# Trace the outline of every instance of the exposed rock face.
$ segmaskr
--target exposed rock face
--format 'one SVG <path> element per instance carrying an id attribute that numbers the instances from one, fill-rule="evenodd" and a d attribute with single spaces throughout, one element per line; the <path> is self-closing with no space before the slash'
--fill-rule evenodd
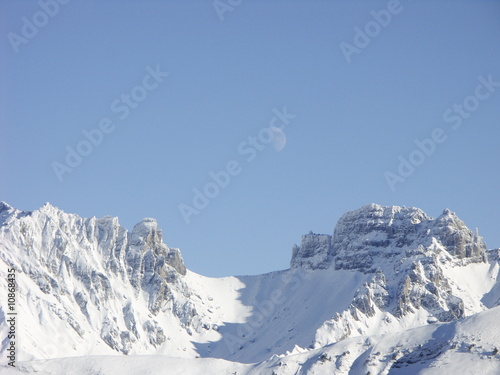
<path id="1" fill-rule="evenodd" d="M 311 232 L 311 233 L 302 236 L 302 241 L 300 247 L 294 245 L 291 264 L 292 268 L 296 267 L 319 268 L 328 268 L 328 258 L 330 254 L 331 244 L 331 236 L 323 234 L 315 234 Z"/>
<path id="2" fill-rule="evenodd" d="M 130 232 L 118 224 L 118 219 L 112 217 L 83 219 L 76 215 L 68 214 L 48 204 L 33 212 L 21 212 L 2 202 L 0 208 L 0 248 L 2 256 L 10 255 L 8 263 L 31 278 L 43 293 L 54 296 L 59 301 L 66 299 L 72 300 L 92 326 L 100 329 L 102 340 L 112 348 L 126 354 L 142 335 L 146 342 L 156 347 L 166 340 L 163 329 L 151 318 L 139 326 L 134 308 L 129 298 L 119 293 L 116 284 L 123 284 L 122 293 L 128 293 L 128 287 L 135 292 L 136 299 L 141 293 L 147 300 L 147 307 L 152 316 L 156 315 L 163 309 L 169 310 L 187 328 L 197 313 L 189 303 L 189 288 L 183 280 L 186 269 L 179 250 L 166 246 L 163 242 L 162 233 L 154 219 L 145 218 Z M 61 317 L 82 337 L 85 333 L 69 308 Z"/>
<path id="3" fill-rule="evenodd" d="M 333 236 L 310 234 L 303 236 L 301 245 L 294 247 L 291 263 L 291 268 L 353 270 L 374 275 L 371 282 L 367 283 L 357 291 L 348 310 L 324 324 L 331 331 L 339 331 L 334 338 L 341 339 L 349 336 L 357 329 L 356 322 L 375 316 L 377 311 L 399 318 L 421 311 L 440 321 L 450 321 L 463 317 L 465 313 L 464 301 L 453 293 L 451 286 L 442 269 L 443 262 L 454 264 L 464 264 L 472 262 L 485 262 L 488 254 L 482 238 L 472 232 L 454 213 L 447 209 L 436 219 L 430 218 L 421 209 L 392 206 L 388 207 L 373 204 L 348 212 L 341 217 L 335 228 Z"/>
<path id="4" fill-rule="evenodd" d="M 389 306 L 390 298 L 385 277 L 383 273 L 379 270 L 374 276 L 370 282 L 358 289 L 351 304 L 350 308 L 351 314 L 356 314 L 357 310 L 369 317 L 374 316 L 375 314 L 375 307 L 377 307 L 381 310 L 385 309 Z"/>
<path id="5" fill-rule="evenodd" d="M 435 237 L 439 240 L 449 253 L 458 258 L 486 258 L 486 247 L 482 239 L 476 234 L 466 227 L 464 223 L 456 215 L 456 214 L 447 209 L 445 209 L 442 215 L 436 219 L 430 229 L 430 232 L 426 233 L 429 236 Z"/>
<path id="6" fill-rule="evenodd" d="M 332 241 L 331 258 L 337 269 L 351 269 L 370 270 L 376 258 L 390 258 L 400 253 L 403 248 L 411 246 L 417 239 L 424 224 L 430 220 L 425 213 L 416 208 L 386 207 L 372 204 L 355 211 L 348 212 L 341 217 L 335 229 Z"/>
<path id="7" fill-rule="evenodd" d="M 149 296 L 149 301 L 148 306 L 151 312 L 156 315 L 164 303 L 172 299 L 172 293 L 169 285 L 179 280 L 179 276 L 186 275 L 186 269 L 178 249 L 170 249 L 163 242 L 162 233 L 158 228 L 156 220 L 147 218 L 135 225 L 130 237 L 130 241 L 126 253 L 127 273 L 131 284 L 132 284 L 138 293 L 141 289 L 148 292 Z"/>
<path id="8" fill-rule="evenodd" d="M 419 246 L 427 248 L 432 245 L 433 238 L 438 243 L 450 254 L 458 258 L 474 258 L 474 261 L 482 261 L 486 255 L 486 247 L 482 239 L 468 229 L 465 225 L 454 213 L 447 209 L 436 219 L 429 218 L 421 209 L 393 206 L 383 206 L 372 204 L 357 210 L 348 212 L 341 217 L 336 226 L 333 236 L 309 234 L 304 236 L 300 247 L 294 248 L 290 267 L 306 266 L 311 269 L 333 267 L 337 269 L 354 269 L 370 272 L 376 271 L 372 267 L 375 261 L 379 262 L 381 258 L 389 259 L 395 257 L 404 256 L 408 253 L 419 252 Z"/>
<path id="9" fill-rule="evenodd" d="M 438 321 L 448 322 L 500 304 L 500 283 L 496 283 L 500 270 L 498 249 L 486 251 L 482 239 L 471 231 L 449 209 L 434 220 L 417 208 L 370 206 L 346 213 L 339 221 L 333 235 L 309 233 L 303 236 L 300 246 L 294 246 L 290 269 L 262 275 L 213 279 L 187 271 L 179 250 L 166 246 L 155 219 L 145 218 L 129 231 L 119 225 L 117 218 L 87 219 L 64 212 L 48 204 L 32 212 L 21 212 L 0 201 L 0 288 L 6 289 L 7 269 L 15 267 L 19 289 L 17 304 L 33 332 L 24 332 L 20 345 L 29 356 L 44 358 L 94 354 L 165 354 L 173 356 L 210 356 L 253 363 L 268 358 L 269 353 L 280 354 L 298 345 L 303 348 L 323 346 L 353 336 L 383 334 Z M 4 300 L 0 305 L 0 332 L 6 332 L 6 304 Z"/>

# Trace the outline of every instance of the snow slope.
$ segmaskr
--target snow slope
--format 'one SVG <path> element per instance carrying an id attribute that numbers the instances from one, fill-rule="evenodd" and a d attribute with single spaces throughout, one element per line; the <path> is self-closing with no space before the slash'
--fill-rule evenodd
<path id="1" fill-rule="evenodd" d="M 496 352 L 499 347 L 500 327 L 498 323 L 500 307 L 495 308 L 455 322 L 434 324 L 390 334 L 375 336 L 361 336 L 344 340 L 319 349 L 309 350 L 298 349 L 286 355 L 274 356 L 264 362 L 253 364 L 242 364 L 219 359 L 208 358 L 188 359 L 159 356 L 103 356 L 66 358 L 20 363 L 18 370 L 3 370 L 5 374 L 75 375 L 86 374 L 114 375 L 157 374 L 200 374 L 213 375 L 228 374 L 249 375 L 260 374 L 264 375 L 305 374 L 316 375 L 339 374 L 391 374 L 395 375 L 469 374 L 497 375 L 500 371 L 500 355 Z"/>
<path id="2" fill-rule="evenodd" d="M 281 374 L 433 373 L 434 368 L 452 369 L 456 361 L 469 369 L 498 370 L 498 356 L 494 354 L 494 336 L 500 334 L 498 322 L 500 292 L 498 250 L 487 250 L 482 238 L 468 229 L 454 213 L 448 210 L 434 220 L 417 208 L 387 207 L 372 204 L 347 213 L 338 222 L 333 235 L 308 233 L 292 251 L 291 268 L 262 275 L 219 278 L 208 278 L 187 270 L 179 250 L 167 246 L 155 219 L 145 218 L 130 231 L 120 225 L 117 218 L 87 219 L 64 212 L 48 204 L 33 212 L 22 212 L 2 202 L 0 208 L 0 288 L 6 292 L 7 268 L 16 268 L 18 321 L 17 362 L 21 373 L 74 374 L 200 373 Z M 5 364 L 7 346 L 6 300 L 2 299 L 0 309 L 1 365 Z M 11 370 L 0 366 L 0 373 Z"/>

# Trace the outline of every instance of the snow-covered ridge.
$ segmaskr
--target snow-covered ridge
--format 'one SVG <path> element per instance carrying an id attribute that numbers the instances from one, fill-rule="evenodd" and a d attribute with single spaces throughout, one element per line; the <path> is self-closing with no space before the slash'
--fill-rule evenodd
<path id="1" fill-rule="evenodd" d="M 168 305 L 172 316 L 184 328 L 197 327 L 202 323 L 195 319 L 194 308 L 184 277 L 187 272 L 179 250 L 166 246 L 163 242 L 162 233 L 154 219 L 143 219 L 130 233 L 113 217 L 83 219 L 73 214 L 68 214 L 49 204 L 31 212 L 21 212 L 2 202 L 0 209 L 2 224 L 0 231 L 0 255 L 3 261 L 18 272 L 22 292 L 26 293 L 26 301 L 20 300 L 19 305 L 28 304 L 36 320 L 34 324 L 47 324 L 47 328 L 54 324 L 53 329 L 65 332 L 84 350 L 92 352 L 94 344 L 90 345 L 87 340 L 94 335 L 110 349 L 128 353 L 134 348 L 159 347 L 169 338 L 155 317 Z M 43 358 L 51 355 L 46 351 L 50 345 L 32 347 L 28 351 L 35 357 Z M 71 347 L 63 348 L 62 352 L 71 351 Z"/>
<path id="2" fill-rule="evenodd" d="M 208 375 L 235 374 L 240 375 L 277 375 L 300 374 L 320 375 L 375 374 L 407 375 L 412 374 L 438 375 L 447 374 L 473 374 L 496 375 L 500 373 L 499 343 L 500 327 L 497 323 L 500 307 L 492 309 L 462 320 L 443 324 L 433 324 L 404 331 L 371 337 L 361 336 L 351 338 L 315 350 L 306 350 L 296 347 L 286 354 L 273 356 L 259 363 L 245 364 L 211 358 L 188 359 L 154 355 L 129 357 L 105 356 L 66 358 L 23 363 L 15 374 L 46 374 L 57 375 L 78 374 L 100 374 L 107 375 L 164 374 L 167 368 L 170 374 L 197 375 L 201 374 Z"/>
<path id="3" fill-rule="evenodd" d="M 487 250 L 481 237 L 467 228 L 453 212 L 446 210 L 437 219 L 429 218 L 421 209 L 371 204 L 347 213 L 339 220 L 332 235 L 310 233 L 302 237 L 302 243 L 292 249 L 291 269 L 262 275 L 214 279 L 198 275 L 186 269 L 180 251 L 166 245 L 156 220 L 146 217 L 130 231 L 120 225 L 116 217 L 82 218 L 47 204 L 32 212 L 22 212 L 1 201 L 0 206 L 0 258 L 4 264 L 0 269 L 0 288 L 6 290 L 5 275 L 8 267 L 16 268 L 18 285 L 18 307 L 24 323 L 20 325 L 19 360 L 91 355 L 158 354 L 185 358 L 210 357 L 245 363 L 265 361 L 274 355 L 321 351 L 326 347 L 344 342 L 361 342 L 357 337 L 396 333 L 438 322 L 452 322 L 500 305 L 498 250 Z M 5 305 L 3 300 L 0 305 L 0 334 L 6 334 Z M 348 359 L 339 359 L 340 373 L 353 365 Z M 0 351 L 4 353 L 7 343 L 4 339 Z"/>

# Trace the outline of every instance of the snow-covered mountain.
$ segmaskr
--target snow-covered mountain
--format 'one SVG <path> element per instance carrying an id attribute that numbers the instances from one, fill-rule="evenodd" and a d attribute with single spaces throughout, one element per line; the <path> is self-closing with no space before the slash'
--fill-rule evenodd
<path id="1" fill-rule="evenodd" d="M 431 368 L 448 368 L 458 362 L 470 369 L 481 368 L 483 373 L 500 373 L 500 357 L 494 340 L 500 336 L 500 314 L 499 249 L 488 250 L 478 232 L 472 232 L 453 212 L 446 210 L 435 220 L 417 208 L 387 207 L 372 204 L 347 213 L 340 218 L 332 235 L 310 233 L 303 236 L 301 244 L 293 248 L 290 269 L 259 275 L 213 279 L 186 270 L 180 251 L 166 246 L 155 219 L 144 219 L 130 231 L 119 225 L 117 218 L 85 219 L 62 211 L 48 204 L 32 212 L 19 211 L 5 203 L 0 203 L 0 283 L 3 293 L 7 294 L 7 269 L 15 268 L 17 284 L 17 373 L 84 374 L 137 374 L 142 367 L 152 374 L 168 373 L 191 374 L 324 374 L 433 373 Z M 4 360 L 8 346 L 7 301 L 2 299 L 0 310 L 1 355 Z M 165 365 L 171 370 L 162 372 Z"/>

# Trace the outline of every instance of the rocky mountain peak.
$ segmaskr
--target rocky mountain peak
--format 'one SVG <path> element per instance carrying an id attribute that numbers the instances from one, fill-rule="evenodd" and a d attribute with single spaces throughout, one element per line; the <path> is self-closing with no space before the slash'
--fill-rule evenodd
<path id="1" fill-rule="evenodd" d="M 309 270 L 330 269 L 363 273 L 371 280 L 357 290 L 354 298 L 348 309 L 324 326 L 330 332 L 335 332 L 334 341 L 350 336 L 355 329 L 359 332 L 365 332 L 360 322 L 375 317 L 378 313 L 387 314 L 389 320 L 395 317 L 402 320 L 406 316 L 412 316 L 419 310 L 432 319 L 448 321 L 460 318 L 466 314 L 467 296 L 458 294 L 450 287 L 453 283 L 444 270 L 446 268 L 460 267 L 472 263 L 483 263 L 487 261 L 486 247 L 482 239 L 477 233 L 473 233 L 456 214 L 447 209 L 436 219 L 430 217 L 421 210 L 413 207 L 385 206 L 371 204 L 345 214 L 339 219 L 332 236 L 310 233 L 302 237 L 300 246 L 294 246 L 291 264 L 292 269 L 300 268 Z"/>
<path id="2" fill-rule="evenodd" d="M 0 213 L 4 211 L 13 209 L 10 205 L 3 201 L 0 201 Z"/>
<path id="3" fill-rule="evenodd" d="M 302 236 L 301 246 L 294 246 L 292 252 L 293 252 L 292 256 L 291 265 L 292 268 L 300 267 L 311 268 L 328 268 L 328 261 L 330 254 L 332 236 L 327 234 L 315 234 L 311 231 L 310 233 Z"/>
<path id="4" fill-rule="evenodd" d="M 358 336 L 370 336 L 399 331 L 431 323 L 457 320 L 500 303 L 498 249 L 489 251 L 489 263 L 486 262 L 484 243 L 478 233 L 474 233 L 449 209 L 434 220 L 419 209 L 371 204 L 346 213 L 338 221 L 333 234 L 307 233 L 293 250 L 291 269 L 261 275 L 212 279 L 187 271 L 179 250 L 166 245 L 156 219 L 144 218 L 130 231 L 120 225 L 116 217 L 83 218 L 75 214 L 68 214 L 49 204 L 34 211 L 20 211 L 2 202 L 0 206 L 0 260 L 6 265 L 0 268 L 0 280 L 6 280 L 7 268 L 14 267 L 19 289 L 17 306 L 25 322 L 36 322 L 33 333 L 28 325 L 21 324 L 23 339 L 19 346 L 28 358 L 68 357 L 77 354 L 160 354 L 222 358 L 242 362 L 254 363 L 271 355 L 285 353 L 296 345 L 305 350 L 321 347 Z M 0 304 L 0 328 L 6 332 L 6 304 Z"/>
<path id="5" fill-rule="evenodd" d="M 353 211 L 346 212 L 339 220 L 332 236 L 326 235 L 309 234 L 302 237 L 301 245 L 294 247 L 291 262 L 291 267 L 306 267 L 312 269 L 334 267 L 338 269 L 357 269 L 366 271 L 373 270 L 376 262 L 385 259 L 398 259 L 405 257 L 419 247 L 428 248 L 435 242 L 440 245 L 450 254 L 458 258 L 472 258 L 483 259 L 486 251 L 486 247 L 482 239 L 471 231 L 452 211 L 445 209 L 442 215 L 434 219 L 425 214 L 422 210 L 413 207 L 385 206 L 370 204 Z"/>
<path id="6" fill-rule="evenodd" d="M 135 261 L 142 259 L 145 257 L 155 261 L 157 270 L 163 268 L 167 265 L 175 269 L 180 274 L 184 276 L 187 272 L 179 249 L 167 247 L 163 241 L 163 232 L 158 228 L 158 224 L 156 220 L 152 218 L 145 218 L 137 223 L 130 234 L 130 247 L 128 255 L 128 260 L 136 259 Z M 168 271 L 163 270 L 159 273 L 164 276 Z"/>
<path id="7" fill-rule="evenodd" d="M 141 345 L 155 345 L 165 340 L 163 332 L 153 320 L 142 317 L 144 324 L 142 328 L 130 328 L 138 318 L 128 299 L 121 296 L 124 291 L 146 300 L 147 314 L 157 315 L 161 310 L 174 303 L 173 295 L 178 294 L 174 316 L 188 326 L 192 319 L 192 308 L 187 301 L 189 290 L 182 278 L 187 272 L 179 249 L 168 247 L 163 241 L 162 231 L 158 229 L 157 221 L 148 217 L 136 224 L 131 232 L 120 225 L 116 217 L 93 218 L 82 218 L 74 214 L 69 214 L 48 203 L 33 212 L 22 212 L 2 203 L 0 208 L 0 255 L 8 256 L 8 265 L 27 275 L 43 294 L 50 295 L 61 303 L 61 297 L 74 302 L 88 322 L 79 322 L 74 311 L 60 317 L 81 337 L 85 337 L 83 326 L 87 323 L 99 330 L 101 339 L 114 349 L 126 353 L 143 334 L 145 340 Z M 113 316 L 115 320 L 95 318 L 105 314 Z M 113 285 L 121 285 L 120 293 L 113 289 Z M 48 309 L 56 309 L 51 304 Z M 127 331 L 133 331 L 132 337 Z"/>
<path id="8" fill-rule="evenodd" d="M 140 222 L 135 225 L 133 229 L 133 233 L 138 233 L 156 231 L 158 230 L 158 224 L 155 218 L 143 218 Z"/>
<path id="9" fill-rule="evenodd" d="M 4 224 L 8 219 L 11 215 L 14 210 L 11 206 L 6 203 L 2 201 L 1 203 L 0 201 L 0 226 L 4 225 Z"/>

